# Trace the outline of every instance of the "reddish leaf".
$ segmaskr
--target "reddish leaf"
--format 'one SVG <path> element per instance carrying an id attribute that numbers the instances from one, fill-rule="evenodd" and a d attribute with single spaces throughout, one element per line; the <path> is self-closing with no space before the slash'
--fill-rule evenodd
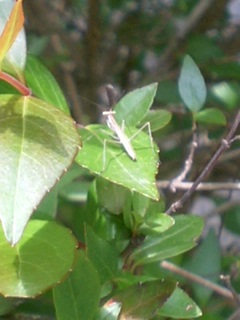
<path id="1" fill-rule="evenodd" d="M 22 29 L 24 22 L 24 17 L 22 5 L 22 0 L 18 0 L 15 4 L 8 20 L 0 38 L 0 49 L 1 47 L 0 56 L 0 63 L 2 62 L 6 54 L 11 47 L 21 29 Z"/>

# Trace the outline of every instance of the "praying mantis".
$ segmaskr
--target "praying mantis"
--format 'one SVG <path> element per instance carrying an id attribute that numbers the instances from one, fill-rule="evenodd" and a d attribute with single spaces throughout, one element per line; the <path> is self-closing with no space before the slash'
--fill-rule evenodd
<path id="1" fill-rule="evenodd" d="M 109 128 L 110 129 L 115 133 L 119 141 L 119 142 L 124 148 L 126 152 L 133 161 L 137 160 L 136 159 L 136 154 L 131 144 L 131 142 L 130 140 L 124 132 L 124 126 L 122 126 L 122 128 L 118 125 L 114 117 L 115 111 L 111 110 L 107 111 L 104 111 L 102 115 L 106 117 L 106 122 Z"/>
<path id="2" fill-rule="evenodd" d="M 96 173 L 106 176 L 113 175 L 112 169 L 118 169 L 113 173 L 119 174 L 124 170 L 130 170 L 133 172 L 134 167 L 140 171 L 145 170 L 151 163 L 154 168 L 158 160 L 157 148 L 152 139 L 150 124 L 147 119 L 144 123 L 144 119 L 148 113 L 153 101 L 158 85 L 154 83 L 147 86 L 134 90 L 126 95 L 115 105 L 116 100 L 115 91 L 111 85 L 105 86 L 108 100 L 108 110 L 105 109 L 102 113 L 104 119 L 109 129 L 113 134 L 108 131 L 101 125 L 90 125 L 82 130 L 81 134 L 83 138 L 83 147 L 78 157 L 83 165 Z M 110 147 L 110 144 L 121 145 L 121 149 Z M 152 117 L 146 117 L 151 121 Z M 136 128 L 141 122 L 140 128 Z M 141 132 L 145 128 L 145 132 Z"/>
<path id="3" fill-rule="evenodd" d="M 123 97 L 119 103 L 115 105 L 115 95 L 111 86 L 107 86 L 107 92 L 109 103 L 109 107 L 108 111 L 103 111 L 103 116 L 109 129 L 113 134 L 106 130 L 104 126 L 96 124 L 91 124 L 84 128 L 79 129 L 83 142 L 83 146 L 76 159 L 79 164 L 96 174 L 107 180 L 135 191 L 154 199 L 158 199 L 158 191 L 155 184 L 155 177 L 159 163 L 158 152 L 157 147 L 152 140 L 149 123 L 143 120 L 151 107 L 158 85 L 154 83 L 139 89 L 136 89 Z M 110 143 L 120 144 L 121 148 L 109 147 Z M 148 128 L 149 135 L 142 131 L 144 127 Z M 142 121 L 141 129 L 136 129 L 137 125 Z"/>
<path id="4" fill-rule="evenodd" d="M 119 126 L 114 116 L 116 112 L 112 109 L 113 104 L 114 106 L 114 90 L 112 85 L 107 85 L 106 88 L 108 98 L 110 107 L 110 111 L 103 111 L 102 115 L 106 118 L 106 122 L 110 130 L 111 130 L 115 133 L 118 140 L 117 142 L 121 144 L 127 154 L 133 161 L 137 160 L 136 154 L 134 148 L 132 147 L 131 140 L 135 137 L 146 127 L 148 127 L 148 130 L 152 148 L 152 138 L 151 134 L 150 125 L 149 123 L 144 124 L 131 138 L 128 138 L 124 131 L 124 120 L 122 123 L 122 127 Z M 104 150 L 106 147 L 106 140 L 104 140 Z M 105 165 L 105 149 L 104 151 L 104 167 Z"/>

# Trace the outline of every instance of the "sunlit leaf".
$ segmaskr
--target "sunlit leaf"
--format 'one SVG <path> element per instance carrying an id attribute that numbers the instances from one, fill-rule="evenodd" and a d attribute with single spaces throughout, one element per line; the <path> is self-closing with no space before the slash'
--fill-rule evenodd
<path id="1" fill-rule="evenodd" d="M 157 89 L 157 82 L 149 85 L 135 90 L 131 92 L 126 95 L 114 106 L 114 110 L 116 113 L 115 117 L 120 126 L 123 120 L 127 127 L 136 127 L 142 120 L 148 112 L 153 102 Z"/>
<path id="2" fill-rule="evenodd" d="M 32 213 L 43 197 L 62 175 L 72 162 L 78 150 L 79 143 L 79 136 L 75 128 L 73 121 L 61 111 L 56 108 L 33 97 L 24 97 L 9 95 L 2 95 L 0 103 L 0 118 L 1 122 L 0 149 L 0 159 L 1 163 L 0 172 L 1 179 L 0 190 L 0 217 L 6 237 L 11 244 L 16 244 L 19 240 L 28 221 Z"/>
<path id="3" fill-rule="evenodd" d="M 190 319 L 194 318 L 199 317 L 203 314 L 202 313 L 200 309 L 196 304 L 183 290 L 178 287 L 177 287 L 173 293 L 163 306 L 158 313 L 158 315 L 159 315 L 176 319 Z"/>
<path id="4" fill-rule="evenodd" d="M 92 125 L 80 130 L 83 140 L 83 148 L 76 159 L 79 164 L 93 172 L 110 181 L 128 188 L 132 191 L 136 191 L 150 198 L 157 200 L 159 196 L 155 183 L 155 176 L 157 172 L 158 162 L 157 147 L 152 141 L 152 137 L 135 128 L 149 111 L 156 93 L 157 85 L 158 84 L 154 83 L 145 87 L 135 90 L 131 92 L 121 99 L 119 103 L 114 108 L 115 114 L 114 116 L 119 126 L 123 123 L 127 126 L 124 131 L 126 138 L 122 139 L 121 144 L 117 141 L 113 139 L 113 133 L 104 126 L 98 125 Z M 127 149 L 125 141 L 128 143 L 130 142 L 137 156 L 132 156 Z"/>
<path id="5" fill-rule="evenodd" d="M 156 200 L 158 199 L 159 195 L 155 182 L 155 177 L 158 165 L 158 159 L 157 148 L 155 144 L 152 147 L 151 139 L 146 133 L 140 132 L 131 142 L 136 154 L 136 162 L 129 158 L 122 146 L 111 138 L 111 132 L 101 125 L 91 125 L 84 129 L 80 129 L 81 136 L 83 141 L 83 146 L 76 159 L 78 163 L 92 172 L 114 183 L 118 184 Z M 137 129 L 130 130 L 125 130 L 128 136 L 135 133 Z"/>
<path id="6" fill-rule="evenodd" d="M 54 222 L 49 222 L 37 220 L 31 220 L 28 225 L 23 236 L 17 245 L 13 247 L 7 242 L 1 228 L 0 233 L 0 255 L 5 258 L 0 260 L 0 293 L 5 296 L 12 297 L 33 297 L 57 283 L 61 281 L 66 274 L 71 270 L 75 259 L 76 249 L 77 242 L 68 230 Z"/>

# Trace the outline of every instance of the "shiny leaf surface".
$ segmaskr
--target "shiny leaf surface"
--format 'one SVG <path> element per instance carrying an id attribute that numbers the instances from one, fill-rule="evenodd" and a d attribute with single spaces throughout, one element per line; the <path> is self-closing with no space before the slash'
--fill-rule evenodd
<path id="1" fill-rule="evenodd" d="M 73 121 L 62 112 L 54 107 L 35 98 L 31 97 L 24 97 L 8 95 L 2 95 L 0 103 L 0 119 L 1 123 L 0 148 L 0 159 L 1 163 L 0 172 L 1 177 L 0 192 L 0 217 L 6 237 L 10 243 L 15 244 L 18 242 L 29 219 L 32 213 L 43 197 L 62 175 L 72 162 L 78 150 L 79 143 L 79 137 L 74 125 Z"/>
<path id="2" fill-rule="evenodd" d="M 31 220 L 28 225 L 23 236 L 17 245 L 13 247 L 6 241 L 2 228 L 0 231 L 0 255 L 5 258 L 0 261 L 0 291 L 2 295 L 9 297 L 34 297 L 63 279 L 64 276 L 69 272 L 73 265 L 75 258 L 77 244 L 75 238 L 71 235 L 70 231 L 54 222 L 49 222 L 37 220 Z"/>

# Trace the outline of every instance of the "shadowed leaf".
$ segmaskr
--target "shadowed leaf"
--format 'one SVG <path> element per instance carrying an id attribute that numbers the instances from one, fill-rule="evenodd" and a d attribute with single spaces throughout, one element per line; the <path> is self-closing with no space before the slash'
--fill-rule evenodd
<path id="1" fill-rule="evenodd" d="M 56 182 L 73 161 L 78 149 L 79 143 L 79 136 L 75 128 L 73 121 L 61 111 L 50 105 L 32 97 L 24 97 L 8 95 L 2 95 L 0 103 L 0 118 L 1 124 L 0 133 L 0 159 L 1 163 L 0 172 L 1 179 L 0 190 L 0 217 L 6 237 L 13 245 L 18 242 L 31 215 L 45 194 Z"/>

